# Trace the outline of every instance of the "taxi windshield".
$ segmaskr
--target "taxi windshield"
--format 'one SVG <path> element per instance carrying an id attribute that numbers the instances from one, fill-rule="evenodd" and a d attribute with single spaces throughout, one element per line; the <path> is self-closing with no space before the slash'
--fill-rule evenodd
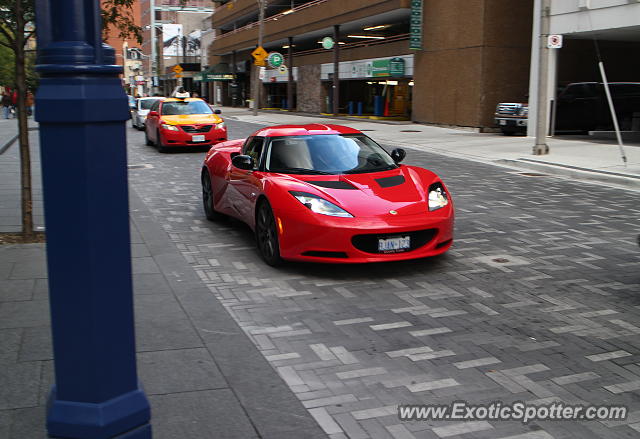
<path id="1" fill-rule="evenodd" d="M 341 174 L 375 172 L 397 168 L 397 166 L 389 154 L 372 140 L 363 134 L 340 135 L 327 135 L 287 136 L 271 138 L 270 145 L 265 164 L 268 171 L 295 174 Z"/>
<path id="2" fill-rule="evenodd" d="M 173 101 L 165 102 L 162 104 L 161 115 L 182 115 L 205 114 L 213 114 L 212 109 L 203 101 L 197 100 L 199 101 Z"/>

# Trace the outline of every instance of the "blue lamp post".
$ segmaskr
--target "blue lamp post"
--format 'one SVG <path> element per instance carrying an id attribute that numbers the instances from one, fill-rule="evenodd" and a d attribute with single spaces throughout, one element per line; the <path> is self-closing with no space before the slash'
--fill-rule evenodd
<path id="1" fill-rule="evenodd" d="M 123 68 L 115 64 L 114 50 L 102 43 L 99 0 L 36 0 L 38 48 L 37 69 L 42 78 L 36 98 L 37 119 L 40 124 L 41 159 L 47 239 L 47 254 L 55 372 L 55 383 L 49 399 L 47 426 L 49 437 L 87 439 L 151 439 L 149 403 L 138 382 L 136 369 L 129 230 L 125 122 L 129 117 L 128 104 L 119 76 Z"/>

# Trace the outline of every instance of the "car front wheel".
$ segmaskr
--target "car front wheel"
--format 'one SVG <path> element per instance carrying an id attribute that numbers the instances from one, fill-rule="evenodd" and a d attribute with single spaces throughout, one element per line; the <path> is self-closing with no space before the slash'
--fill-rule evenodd
<path id="1" fill-rule="evenodd" d="M 147 146 L 153 146 L 153 143 L 148 136 L 148 134 L 146 130 L 145 131 L 145 142 Z"/>
<path id="2" fill-rule="evenodd" d="M 280 256 L 279 245 L 275 219 L 271 207 L 266 200 L 261 202 L 258 208 L 256 220 L 256 238 L 258 248 L 263 259 L 268 265 L 277 266 L 283 262 Z"/>
<path id="3" fill-rule="evenodd" d="M 167 148 L 162 144 L 162 142 L 159 130 L 158 130 L 156 134 L 156 140 L 155 145 L 158 151 L 159 152 L 163 153 L 167 152 Z"/>

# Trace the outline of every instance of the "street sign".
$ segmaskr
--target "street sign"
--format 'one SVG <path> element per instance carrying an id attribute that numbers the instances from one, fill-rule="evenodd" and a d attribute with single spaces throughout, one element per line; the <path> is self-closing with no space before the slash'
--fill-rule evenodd
<path id="1" fill-rule="evenodd" d="M 259 80 L 263 80 L 265 78 L 266 74 L 266 68 L 264 67 L 260 67 L 259 70 Z"/>
<path id="2" fill-rule="evenodd" d="M 175 76 L 175 78 L 182 78 L 183 76 L 182 74 L 178 73 L 177 73 L 173 76 Z"/>
<path id="3" fill-rule="evenodd" d="M 275 68 L 277 68 L 284 64 L 284 59 L 283 55 L 277 52 L 270 52 L 268 56 L 267 61 L 270 67 Z"/>
<path id="4" fill-rule="evenodd" d="M 332 37 L 327 37 L 329 36 L 322 38 L 322 46 L 323 48 L 328 50 L 333 48 L 335 43 Z"/>
<path id="5" fill-rule="evenodd" d="M 550 49 L 557 49 L 562 48 L 563 42 L 563 36 L 561 35 L 553 34 L 555 35 L 550 35 L 548 36 L 547 47 Z"/>
<path id="6" fill-rule="evenodd" d="M 177 74 L 178 74 L 182 73 L 184 69 L 178 64 L 171 69 Z"/>
<path id="7" fill-rule="evenodd" d="M 286 74 L 288 71 L 288 69 L 286 65 L 283 64 L 278 67 L 278 72 L 281 74 Z"/>
<path id="8" fill-rule="evenodd" d="M 267 58 L 268 54 L 265 49 L 261 46 L 260 46 L 255 49 L 255 50 L 251 52 L 251 54 L 257 62 L 258 61 L 264 61 L 265 58 Z"/>

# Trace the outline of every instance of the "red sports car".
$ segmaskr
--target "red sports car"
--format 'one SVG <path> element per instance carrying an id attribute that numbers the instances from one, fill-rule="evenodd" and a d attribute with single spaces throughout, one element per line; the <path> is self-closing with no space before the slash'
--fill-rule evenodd
<path id="1" fill-rule="evenodd" d="M 208 219 L 215 220 L 225 215 L 234 217 L 248 224 L 255 232 L 260 254 L 268 265 L 278 265 L 283 260 L 292 260 L 331 263 L 357 263 L 402 260 L 432 256 L 446 252 L 452 244 L 454 216 L 452 199 L 445 185 L 437 175 L 423 168 L 399 164 L 405 156 L 405 150 L 395 148 L 390 154 L 360 131 L 345 126 L 312 124 L 303 126 L 285 125 L 260 129 L 245 140 L 232 140 L 214 146 L 206 155 L 201 172 L 204 209 Z"/>
<path id="2" fill-rule="evenodd" d="M 227 140 L 227 131 L 222 118 L 218 116 L 220 110 L 213 110 L 204 100 L 197 98 L 164 98 L 154 103 L 151 107 L 145 122 L 145 137 L 147 145 L 155 145 L 159 152 L 166 152 L 169 148 L 204 145 L 213 145 Z"/>

